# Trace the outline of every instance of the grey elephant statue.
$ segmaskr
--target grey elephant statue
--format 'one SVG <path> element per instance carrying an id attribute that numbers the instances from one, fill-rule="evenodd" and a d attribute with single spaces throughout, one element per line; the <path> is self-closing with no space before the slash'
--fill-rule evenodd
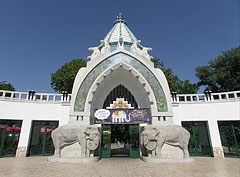
<path id="1" fill-rule="evenodd" d="M 183 151 L 184 158 L 189 158 L 188 145 L 190 137 L 190 133 L 184 128 L 180 126 L 176 125 L 163 126 L 155 127 L 150 125 L 146 125 L 148 126 L 145 126 L 143 131 L 141 134 L 141 146 L 146 148 L 149 157 L 161 157 L 161 150 L 162 148 L 165 143 L 173 146 L 177 146 L 181 148 Z"/>
<path id="2" fill-rule="evenodd" d="M 84 157 L 92 157 L 94 153 L 94 151 L 98 148 L 100 140 L 100 135 L 98 127 L 93 125 L 88 126 L 72 125 L 64 125 L 54 130 L 51 135 L 55 149 L 54 156 L 57 157 L 61 157 L 61 151 L 64 147 L 69 146 L 77 142 L 80 144 L 81 148 L 81 156 Z"/>

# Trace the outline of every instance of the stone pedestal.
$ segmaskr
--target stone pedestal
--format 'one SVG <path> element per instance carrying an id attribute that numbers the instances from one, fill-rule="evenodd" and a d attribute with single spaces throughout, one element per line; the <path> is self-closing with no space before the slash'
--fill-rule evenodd
<path id="1" fill-rule="evenodd" d="M 179 147 L 175 146 L 171 146 L 167 144 L 164 144 L 161 151 L 161 157 L 152 157 L 142 156 L 139 158 L 145 162 L 160 163 L 187 163 L 192 162 L 195 160 L 192 158 L 183 158 L 183 152 Z"/>
<path id="2" fill-rule="evenodd" d="M 194 161 L 194 159 L 192 158 L 160 158 L 156 157 L 154 158 L 141 156 L 140 159 L 144 161 L 144 162 L 155 163 L 189 163 Z"/>
<path id="3" fill-rule="evenodd" d="M 56 157 L 52 156 L 48 158 L 48 161 L 51 162 L 55 162 L 70 163 L 90 163 L 99 161 L 101 159 L 98 155 L 98 157 L 87 157 L 89 158 L 83 157 Z"/>
<path id="4" fill-rule="evenodd" d="M 78 163 L 87 163 L 96 162 L 100 160 L 101 159 L 100 156 L 94 157 L 81 157 L 81 145 L 80 147 L 79 143 L 75 143 L 69 146 L 64 147 L 61 151 L 61 157 L 56 157 L 52 156 L 48 158 L 48 161 L 51 162 L 57 162 Z"/>

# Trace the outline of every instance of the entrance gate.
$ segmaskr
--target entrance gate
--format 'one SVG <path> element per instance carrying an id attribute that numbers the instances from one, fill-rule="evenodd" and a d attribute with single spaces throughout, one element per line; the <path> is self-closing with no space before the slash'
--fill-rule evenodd
<path id="1" fill-rule="evenodd" d="M 192 122 L 188 121 L 183 121 L 182 124 L 182 126 L 188 130 L 191 136 L 190 139 L 188 149 L 191 156 L 212 156 L 212 152 L 210 144 L 209 135 L 207 126 L 207 122 L 203 121 L 196 121 Z"/>
<path id="2" fill-rule="evenodd" d="M 51 133 L 54 129 L 58 127 L 58 121 L 33 121 L 32 124 L 32 128 L 30 141 L 30 145 L 28 149 L 28 156 L 38 155 L 41 156 L 49 155 L 53 155 L 54 151 L 54 147 L 51 136 Z"/>
<path id="3" fill-rule="evenodd" d="M 240 157 L 240 121 L 218 121 L 218 125 L 220 134 L 221 141 L 225 157 Z"/>
<path id="4" fill-rule="evenodd" d="M 21 130 L 22 121 L 20 120 L 0 120 L 0 157 L 13 157 L 16 155 L 17 145 L 18 147 L 19 138 Z"/>
<path id="5" fill-rule="evenodd" d="M 139 126 L 137 125 L 130 125 L 129 128 L 130 145 L 130 158 L 139 158 Z"/>
<path id="6" fill-rule="evenodd" d="M 135 125 L 129 125 L 128 131 L 129 135 L 129 157 L 132 158 L 139 158 L 139 125 L 137 124 Z M 111 151 L 111 142 L 114 142 L 114 140 L 112 140 L 112 130 L 111 125 L 102 124 L 102 158 L 109 158 L 112 156 Z M 127 146 L 126 143 L 125 146 Z"/>

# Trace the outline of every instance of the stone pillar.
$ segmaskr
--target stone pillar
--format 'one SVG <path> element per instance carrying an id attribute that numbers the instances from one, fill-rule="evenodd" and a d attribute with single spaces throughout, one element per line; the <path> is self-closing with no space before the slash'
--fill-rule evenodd
<path id="1" fill-rule="evenodd" d="M 31 124 L 31 120 L 23 120 L 21 130 L 20 137 L 17 150 L 16 155 L 16 157 L 26 157 L 27 153 L 27 148 L 29 140 L 30 134 Z"/>
<path id="2" fill-rule="evenodd" d="M 213 154 L 215 158 L 224 158 L 224 154 L 222 146 L 221 141 L 218 125 L 217 120 L 211 120 L 211 118 L 208 122 L 209 128 L 210 137 L 212 144 L 212 148 Z"/>

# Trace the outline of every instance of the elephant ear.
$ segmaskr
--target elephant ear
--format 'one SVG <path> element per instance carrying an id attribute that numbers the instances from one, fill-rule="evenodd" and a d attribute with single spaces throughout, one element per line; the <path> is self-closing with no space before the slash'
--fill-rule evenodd
<path id="1" fill-rule="evenodd" d="M 85 128 L 84 133 L 87 137 L 88 136 L 90 135 L 90 130 L 87 126 L 87 128 Z"/>

